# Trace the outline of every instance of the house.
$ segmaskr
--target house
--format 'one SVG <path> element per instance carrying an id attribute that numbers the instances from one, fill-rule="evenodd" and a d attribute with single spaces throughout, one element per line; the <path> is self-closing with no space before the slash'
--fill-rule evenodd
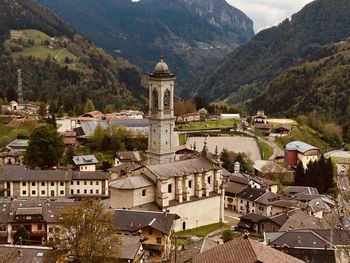
<path id="1" fill-rule="evenodd" d="M 5 148 L 8 149 L 13 152 L 24 153 L 27 149 L 29 144 L 29 140 L 27 139 L 15 139 L 15 140 L 11 142 L 7 145 L 6 144 Z"/>
<path id="2" fill-rule="evenodd" d="M 115 153 L 114 157 L 115 159 L 115 166 L 118 166 L 122 164 L 141 164 L 142 160 L 139 151 L 134 150 L 136 151 L 129 151 L 119 152 Z"/>
<path id="3" fill-rule="evenodd" d="M 233 263 L 231 262 L 240 263 L 299 263 L 306 262 L 301 260 L 285 254 L 277 250 L 260 243 L 260 242 L 251 239 L 246 236 L 240 237 L 211 249 L 194 256 L 192 262 L 195 263 Z"/>
<path id="4" fill-rule="evenodd" d="M 32 243 L 39 245 L 44 243 L 51 238 L 51 234 L 53 230 L 59 223 L 58 214 L 60 210 L 77 204 L 78 203 L 68 199 L 62 199 L 54 201 L 47 199 L 29 199 L 21 199 L 5 200 L 0 202 L 1 213 L 0 214 L 0 239 L 2 243 L 12 244 L 14 235 L 19 228 L 23 226 L 28 230 Z"/>
<path id="5" fill-rule="evenodd" d="M 302 194 L 300 193 L 307 195 L 319 195 L 317 188 L 304 186 L 288 186 L 283 189 L 284 193 L 285 191 L 289 196 L 293 196 L 297 194 Z"/>
<path id="6" fill-rule="evenodd" d="M 25 168 L 25 166 L 3 166 L 0 175 L 0 196 L 7 197 L 59 197 L 81 197 L 86 196 L 107 197 L 109 193 L 108 184 L 108 177 L 106 173 L 95 171 L 90 172 L 54 170 L 30 170 Z"/>
<path id="7" fill-rule="evenodd" d="M 220 114 L 220 117 L 218 117 L 222 120 L 231 119 L 235 119 L 240 120 L 240 114 Z"/>
<path id="8" fill-rule="evenodd" d="M 51 250 L 51 248 L 45 247 L 31 246 L 27 246 L 21 245 L 23 246 L 9 245 L 0 245 L 0 255 L 2 255 L 3 259 L 6 259 L 6 262 L 17 263 L 43 263 L 44 261 L 44 257 L 47 252 Z M 47 261 L 49 262 L 56 263 L 55 259 L 52 261 Z"/>
<path id="9" fill-rule="evenodd" d="M 269 178 L 278 179 L 282 181 L 283 182 L 285 181 L 290 182 L 294 180 L 294 172 L 287 169 L 281 165 L 273 161 L 263 160 L 255 160 L 253 167 L 254 169 L 254 174 L 257 176 L 265 178 Z"/>
<path id="10" fill-rule="evenodd" d="M 265 136 L 269 136 L 271 132 L 272 126 L 270 124 L 260 123 L 255 123 L 254 126 L 255 130 L 260 132 Z"/>
<path id="11" fill-rule="evenodd" d="M 133 134 L 138 134 L 147 135 L 149 127 L 149 120 L 145 118 L 146 119 L 115 119 L 110 121 L 110 125 L 112 126 L 123 127 L 130 131 Z"/>
<path id="12" fill-rule="evenodd" d="M 66 147 L 69 146 L 74 146 L 72 147 L 76 146 L 77 142 L 77 135 L 76 131 L 68 131 L 61 133 L 61 134 L 63 138 L 63 141 Z"/>
<path id="13" fill-rule="evenodd" d="M 110 178 L 111 180 L 115 180 L 123 176 L 125 176 L 134 170 L 141 167 L 141 165 L 137 163 L 124 163 L 117 166 L 114 166 L 108 169 L 108 171 L 111 175 Z"/>
<path id="14" fill-rule="evenodd" d="M 120 241 L 120 245 L 118 246 L 119 258 L 118 262 L 132 263 L 136 263 L 141 262 L 144 256 L 144 251 L 140 236 L 124 235 L 119 235 Z"/>
<path id="15" fill-rule="evenodd" d="M 142 242 L 143 248 L 151 254 L 149 255 L 156 255 L 162 257 L 167 257 L 170 255 L 171 241 L 171 234 L 174 229 L 175 221 L 179 219 L 178 215 L 165 212 L 142 211 L 122 209 L 115 209 L 115 218 L 113 219 L 113 223 L 120 233 L 124 235 L 129 235 L 138 236 Z"/>
<path id="16" fill-rule="evenodd" d="M 303 142 L 299 141 L 294 141 L 289 143 L 284 147 L 285 151 L 285 162 L 286 166 L 291 167 L 296 167 L 296 166 L 299 160 L 303 165 L 305 169 L 310 161 L 314 161 L 318 159 L 319 152 L 319 148 L 313 146 Z"/>
<path id="17" fill-rule="evenodd" d="M 290 133 L 292 129 L 292 125 L 288 124 L 281 124 L 274 127 L 274 133 L 281 134 L 281 135 L 285 134 L 289 134 Z"/>
<path id="18" fill-rule="evenodd" d="M 6 150 L 2 152 L 0 150 L 0 165 L 17 165 L 21 164 L 21 160 L 20 156 L 21 156 L 19 152 L 15 152 L 8 150 Z"/>
<path id="19" fill-rule="evenodd" d="M 252 117 L 252 122 L 254 125 L 257 124 L 267 124 L 267 117 L 264 112 L 265 111 L 258 111 L 256 115 Z"/>
<path id="20" fill-rule="evenodd" d="M 96 166 L 98 163 L 98 162 L 97 158 L 93 155 L 84 155 L 80 156 L 73 156 L 73 158 L 72 160 L 74 164 L 79 171 L 96 171 Z"/>
<path id="21" fill-rule="evenodd" d="M 198 112 L 193 112 L 195 113 L 190 113 L 184 114 L 177 116 L 176 122 L 179 123 L 187 123 L 192 122 L 199 121 L 201 120 L 200 115 L 200 113 Z"/>
<path id="22" fill-rule="evenodd" d="M 349 233 L 343 230 L 327 229 L 311 229 L 299 230 L 295 230 L 265 233 L 264 238 L 264 244 L 272 247 L 275 249 L 280 250 L 289 255 L 301 259 L 306 259 L 310 262 L 344 263 L 349 262 L 349 256 L 348 251 L 350 244 Z"/>
<path id="23" fill-rule="evenodd" d="M 181 263 L 190 263 L 195 255 L 202 253 L 212 248 L 219 246 L 219 244 L 213 240 L 207 237 L 205 237 L 197 241 L 195 241 L 185 246 L 184 246 L 182 250 L 177 252 L 176 255 L 176 261 L 174 258 L 174 262 Z"/>

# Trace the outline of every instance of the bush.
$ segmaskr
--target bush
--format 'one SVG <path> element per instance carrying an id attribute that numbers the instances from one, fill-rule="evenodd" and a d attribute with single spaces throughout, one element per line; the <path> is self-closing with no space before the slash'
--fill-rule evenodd
<path id="1" fill-rule="evenodd" d="M 225 243 L 232 240 L 234 238 L 234 234 L 232 230 L 231 229 L 227 229 L 223 231 L 222 235 L 222 239 L 224 243 Z"/>

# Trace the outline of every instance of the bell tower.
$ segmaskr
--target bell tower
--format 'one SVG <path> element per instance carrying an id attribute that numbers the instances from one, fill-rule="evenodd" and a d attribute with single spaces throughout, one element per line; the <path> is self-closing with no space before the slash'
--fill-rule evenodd
<path id="1" fill-rule="evenodd" d="M 176 78 L 175 75 L 171 74 L 167 65 L 161 57 L 160 62 L 155 67 L 152 73 L 148 76 L 149 92 L 149 129 L 148 148 L 147 155 L 149 164 L 153 165 L 174 162 L 175 158 L 174 131 L 175 124 L 174 109 L 174 82 Z"/>

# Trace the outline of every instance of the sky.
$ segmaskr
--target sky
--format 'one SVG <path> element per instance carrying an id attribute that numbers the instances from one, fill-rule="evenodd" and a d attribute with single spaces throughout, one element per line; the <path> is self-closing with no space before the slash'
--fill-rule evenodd
<path id="1" fill-rule="evenodd" d="M 254 21 L 254 28 L 256 33 L 264 29 L 272 26 L 277 25 L 284 20 L 291 17 L 291 15 L 297 12 L 303 8 L 307 4 L 313 0 L 226 0 L 228 3 L 241 10 L 247 15 Z"/>

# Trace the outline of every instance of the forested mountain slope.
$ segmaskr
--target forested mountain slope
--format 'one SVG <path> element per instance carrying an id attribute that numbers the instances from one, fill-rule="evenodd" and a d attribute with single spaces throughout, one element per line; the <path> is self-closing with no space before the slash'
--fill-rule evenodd
<path id="1" fill-rule="evenodd" d="M 294 15 L 290 21 L 286 20 L 279 25 L 263 31 L 259 33 L 249 41 L 235 50 L 221 61 L 202 74 L 191 81 L 184 90 L 182 96 L 194 96 L 198 94 L 205 96 L 211 100 L 221 100 L 226 99 L 233 103 L 241 102 L 255 97 L 263 91 L 267 83 L 288 67 L 295 65 L 306 59 L 326 44 L 343 40 L 350 36 L 350 15 L 349 0 L 315 0 L 304 7 L 301 11 Z"/>
<path id="2" fill-rule="evenodd" d="M 69 1 L 63 0 L 36 0 L 37 2 L 50 8 L 71 25 L 98 46 L 103 48 L 114 56 L 121 56 L 138 65 L 149 72 L 160 55 L 164 55 L 171 67 L 173 72 L 178 76 L 178 84 L 181 80 L 188 79 L 208 66 L 222 58 L 239 45 L 245 42 L 254 35 L 253 22 L 241 11 L 231 6 L 224 0 L 143 0 L 136 2 L 129 0 L 73 0 Z"/>
<path id="3" fill-rule="evenodd" d="M 66 112 L 73 111 L 80 113 L 87 98 L 91 98 L 99 109 L 103 109 L 107 104 L 111 104 L 118 108 L 126 105 L 130 107 L 143 105 L 145 101 L 146 90 L 142 84 L 143 74 L 134 66 L 124 60 L 116 61 L 102 50 L 98 49 L 77 33 L 68 25 L 64 23 L 48 10 L 39 6 L 31 1 L 25 0 L 2 0 L 0 4 L 1 45 L 0 50 L 0 96 L 5 97 L 9 100 L 16 99 L 17 69 L 21 68 L 23 73 L 24 99 L 32 101 L 46 101 L 57 100 L 60 106 L 63 106 Z"/>

